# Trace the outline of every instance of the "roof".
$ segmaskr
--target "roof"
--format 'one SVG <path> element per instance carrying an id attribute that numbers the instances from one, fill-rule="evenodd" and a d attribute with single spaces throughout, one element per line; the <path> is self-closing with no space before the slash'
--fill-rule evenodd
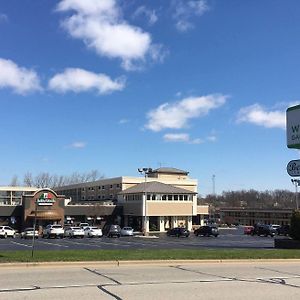
<path id="1" fill-rule="evenodd" d="M 162 183 L 160 182 L 155 181 L 151 182 L 141 183 L 122 191 L 118 194 L 131 194 L 146 193 L 144 192 L 151 193 L 172 194 L 197 194 L 194 192 L 181 188 L 176 187 L 172 185 Z"/>
<path id="2" fill-rule="evenodd" d="M 189 172 L 175 168 L 167 167 L 163 167 L 159 168 L 154 170 L 153 169 L 151 173 L 159 173 L 176 174 L 182 174 L 187 175 Z"/>

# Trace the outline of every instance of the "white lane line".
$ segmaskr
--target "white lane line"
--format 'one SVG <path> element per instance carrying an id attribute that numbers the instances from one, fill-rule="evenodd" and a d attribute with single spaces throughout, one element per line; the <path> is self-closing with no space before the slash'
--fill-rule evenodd
<path id="1" fill-rule="evenodd" d="M 70 247 L 66 245 L 62 245 L 60 244 L 54 243 L 43 241 L 39 241 L 39 243 L 50 245 L 55 246 L 63 247 L 67 248 Z"/>
<path id="2" fill-rule="evenodd" d="M 12 241 L 11 243 L 18 245 L 25 246 L 26 247 L 30 247 L 31 249 L 32 245 L 29 245 L 25 244 Z"/>

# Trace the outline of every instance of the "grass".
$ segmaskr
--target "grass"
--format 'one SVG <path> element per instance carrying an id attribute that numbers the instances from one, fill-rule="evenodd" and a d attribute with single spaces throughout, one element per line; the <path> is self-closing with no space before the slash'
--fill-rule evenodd
<path id="1" fill-rule="evenodd" d="M 31 251 L 4 251 L 0 252 L 0 263 L 21 262 L 60 262 L 93 261 L 111 261 L 134 260 L 198 260 L 215 259 L 219 260 L 234 259 L 300 259 L 300 250 L 294 250 L 272 249 L 268 250 L 264 249 L 202 249 L 166 249 L 150 250 L 74 250 L 52 251 L 34 251 L 34 256 L 32 259 Z"/>

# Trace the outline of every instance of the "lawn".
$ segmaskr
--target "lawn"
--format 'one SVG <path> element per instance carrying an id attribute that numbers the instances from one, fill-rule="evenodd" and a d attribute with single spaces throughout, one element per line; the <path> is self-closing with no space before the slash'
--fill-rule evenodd
<path id="1" fill-rule="evenodd" d="M 208 260 L 245 259 L 300 259 L 300 250 L 292 250 L 272 249 L 268 250 L 262 249 L 204 249 L 199 250 L 195 249 L 170 249 L 164 250 L 160 249 L 156 250 L 147 250 L 75 250 L 53 251 L 35 251 L 33 259 L 31 251 L 4 251 L 0 252 L 0 263 L 19 262 L 54 262 L 61 261 L 65 262 L 78 261 L 107 261 L 142 260 Z"/>

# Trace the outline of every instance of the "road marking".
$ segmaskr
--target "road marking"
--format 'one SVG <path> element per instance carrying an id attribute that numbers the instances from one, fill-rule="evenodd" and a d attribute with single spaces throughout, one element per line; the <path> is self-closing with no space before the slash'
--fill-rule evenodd
<path id="1" fill-rule="evenodd" d="M 43 241 L 39 241 L 39 243 L 41 243 L 55 246 L 64 247 L 68 248 L 69 246 L 59 244 Z"/>
<path id="2" fill-rule="evenodd" d="M 32 245 L 29 245 L 16 242 L 12 241 L 11 243 L 23 246 L 28 247 L 30 247 L 31 249 Z"/>

